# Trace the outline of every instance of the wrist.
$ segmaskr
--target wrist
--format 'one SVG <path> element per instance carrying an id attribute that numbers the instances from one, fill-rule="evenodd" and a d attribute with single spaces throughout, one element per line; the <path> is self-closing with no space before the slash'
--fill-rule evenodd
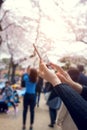
<path id="1" fill-rule="evenodd" d="M 79 93 L 81 93 L 82 89 L 82 85 L 79 84 L 79 83 L 72 81 L 69 85 Z"/>
<path id="2" fill-rule="evenodd" d="M 61 81 L 57 80 L 54 80 L 52 83 L 52 84 L 55 88 L 55 86 L 61 84 Z"/>
<path id="3" fill-rule="evenodd" d="M 69 84 L 71 86 L 72 86 L 76 83 L 72 80 L 66 83 Z"/>

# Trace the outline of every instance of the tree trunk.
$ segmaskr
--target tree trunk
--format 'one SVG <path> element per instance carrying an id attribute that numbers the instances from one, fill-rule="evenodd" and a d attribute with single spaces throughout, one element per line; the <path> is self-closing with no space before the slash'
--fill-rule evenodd
<path id="1" fill-rule="evenodd" d="M 12 66 L 12 59 L 10 59 L 10 61 L 8 71 L 8 81 L 10 81 L 11 70 Z"/>
<path id="2" fill-rule="evenodd" d="M 0 10 L 2 5 L 3 4 L 3 0 L 0 0 Z"/>
<path id="3" fill-rule="evenodd" d="M 11 83 L 14 84 L 15 82 L 15 75 L 16 69 L 18 65 L 19 64 L 14 64 L 12 61 L 12 70 L 11 79 Z"/>

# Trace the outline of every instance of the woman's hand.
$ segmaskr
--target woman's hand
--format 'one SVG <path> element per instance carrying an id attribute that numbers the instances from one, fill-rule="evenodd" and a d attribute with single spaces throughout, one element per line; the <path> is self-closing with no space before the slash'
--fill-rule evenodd
<path id="1" fill-rule="evenodd" d="M 55 69 L 57 72 L 56 74 L 59 79 L 60 79 L 62 83 L 66 83 L 67 84 L 74 89 L 79 93 L 83 92 L 82 91 L 82 87 L 83 89 L 82 85 L 81 85 L 78 83 L 73 81 L 67 72 L 63 70 L 60 66 L 56 65 L 57 64 L 50 63 L 51 67 Z"/>
<path id="2" fill-rule="evenodd" d="M 69 84 L 73 82 L 73 81 L 67 72 L 63 70 L 60 66 L 56 65 L 57 64 L 50 63 L 51 66 L 54 70 L 55 68 L 56 74 L 63 84 L 64 83 L 68 83 Z"/>
<path id="3" fill-rule="evenodd" d="M 61 81 L 60 80 L 54 72 L 47 68 L 46 64 L 42 61 L 40 61 L 39 68 L 39 75 L 43 78 L 49 82 L 54 86 L 55 86 L 61 83 Z"/>

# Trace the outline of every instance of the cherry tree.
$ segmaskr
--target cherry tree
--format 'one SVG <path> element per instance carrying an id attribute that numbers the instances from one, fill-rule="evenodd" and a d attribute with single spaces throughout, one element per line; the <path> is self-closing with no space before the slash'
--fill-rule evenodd
<path id="1" fill-rule="evenodd" d="M 87 4 L 86 1 L 79 1 L 78 3 L 74 5 L 72 9 L 68 10 L 67 9 L 68 7 L 64 0 L 50 0 L 50 2 L 46 1 L 43 2 L 42 0 L 29 0 L 31 1 L 26 0 L 27 4 L 23 5 L 22 4 L 23 8 L 20 6 L 23 1 L 22 2 L 19 0 L 19 2 L 21 2 L 19 6 L 15 7 L 13 5 L 14 9 L 11 9 L 11 6 L 8 13 L 8 17 L 4 17 L 8 24 L 9 25 L 7 29 L 6 30 L 7 24 L 3 21 L 2 20 L 5 31 L 4 30 L 4 34 L 2 30 L 0 33 L 1 34 L 2 33 L 0 40 L 4 39 L 5 42 L 6 40 L 5 32 L 8 34 L 8 41 L 9 47 L 12 52 L 12 58 L 14 63 L 18 63 L 17 61 L 26 57 L 28 57 L 27 59 L 31 61 L 31 59 L 34 59 L 32 64 L 35 65 L 37 62 L 37 57 L 34 49 L 32 45 L 34 43 L 39 49 L 44 60 L 49 53 L 50 51 L 55 51 L 55 49 L 60 42 L 61 41 L 62 41 L 66 42 L 66 37 L 69 37 L 67 38 L 67 42 L 68 42 L 80 41 L 86 43 L 87 28 L 86 25 L 87 24 L 86 19 L 87 15 L 86 14 L 87 10 L 86 8 Z M 56 57 L 58 57 L 58 52 L 55 53 Z M 5 7 L 2 9 L 6 11 L 7 8 Z M 66 4 L 66 9 L 65 7 L 64 3 L 65 4 Z M 49 6 L 48 8 L 48 4 L 49 2 Z M 13 23 L 12 24 L 12 25 L 9 24 Z M 63 28 L 64 26 L 65 30 Z M 74 36 L 74 38 L 71 37 Z"/>

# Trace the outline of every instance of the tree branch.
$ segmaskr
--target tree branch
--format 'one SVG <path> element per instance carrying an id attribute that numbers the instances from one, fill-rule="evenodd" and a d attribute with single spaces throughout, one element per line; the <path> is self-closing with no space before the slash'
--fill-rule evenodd
<path id="1" fill-rule="evenodd" d="M 4 13 L 4 14 L 1 19 L 0 22 L 1 23 L 6 15 L 9 11 L 10 10 L 6 10 Z"/>
<path id="2" fill-rule="evenodd" d="M 4 32 L 7 28 L 10 28 L 8 27 L 15 24 L 13 23 L 10 24 L 3 29 Z"/>

